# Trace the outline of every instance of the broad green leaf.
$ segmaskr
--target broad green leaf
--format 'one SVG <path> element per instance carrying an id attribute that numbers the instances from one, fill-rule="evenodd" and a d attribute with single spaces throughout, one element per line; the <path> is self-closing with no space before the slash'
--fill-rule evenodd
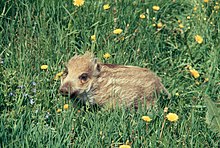
<path id="1" fill-rule="evenodd" d="M 206 119 L 206 123 L 208 124 L 209 128 L 215 132 L 218 132 L 220 135 L 220 110 L 211 99 L 207 97 L 205 100 L 207 106 Z"/>

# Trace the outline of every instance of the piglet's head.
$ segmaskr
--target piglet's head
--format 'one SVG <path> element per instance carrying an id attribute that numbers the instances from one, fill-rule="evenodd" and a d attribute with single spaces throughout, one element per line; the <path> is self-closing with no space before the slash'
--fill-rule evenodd
<path id="1" fill-rule="evenodd" d="M 87 92 L 91 89 L 93 81 L 99 76 L 100 72 L 100 67 L 98 63 L 97 64 L 97 59 L 94 58 L 92 53 L 86 52 L 84 55 L 80 56 L 76 55 L 70 59 L 67 65 L 63 75 L 61 79 L 61 85 L 59 89 L 61 94 L 67 96 L 75 97 L 82 94 Z"/>

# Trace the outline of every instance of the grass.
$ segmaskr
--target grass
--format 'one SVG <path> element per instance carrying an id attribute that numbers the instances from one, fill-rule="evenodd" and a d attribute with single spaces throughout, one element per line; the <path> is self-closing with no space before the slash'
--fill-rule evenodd
<path id="1" fill-rule="evenodd" d="M 127 1 L 116 0 L 110 2 L 103 0 L 97 1 L 93 0 L 87 1 L 80 7 L 73 6 L 72 1 L 51 0 L 45 1 L 22 0 L 18 1 L 9 0 L 0 2 L 0 55 L 1 59 L 0 74 L 0 147 L 117 147 L 126 143 L 134 147 L 220 147 L 219 134 L 210 130 L 205 122 L 206 106 L 204 102 L 205 94 L 219 103 L 220 81 L 220 37 L 219 33 L 220 25 L 219 5 L 217 1 L 211 0 L 207 3 L 197 0 L 193 1 L 187 0 L 182 0 L 174 2 L 168 0 L 158 1 L 125 0 Z M 75 105 L 74 101 L 61 96 L 58 92 L 60 82 L 53 80 L 55 74 L 63 70 L 65 62 L 75 54 L 81 54 L 88 50 L 94 52 L 99 59 L 107 63 L 134 65 L 149 68 L 160 76 L 165 86 L 172 95 L 171 99 L 160 99 L 157 104 L 158 109 L 152 111 L 142 110 L 134 111 L 123 108 L 119 109 L 103 111 Z M 164 120 L 164 107 L 169 107 L 168 112 L 176 113 L 180 118 L 175 124 Z M 188 64 L 199 72 L 200 76 L 196 79 L 191 75 L 186 67 Z M 140 118 L 145 115 L 149 115 L 153 120 L 148 124 Z M 120 28 L 124 31 L 117 36 L 112 33 L 115 28 Z M 197 43 L 194 37 L 199 34 L 203 39 L 201 44 Z M 111 7 L 109 10 L 103 10 L 103 5 L 109 3 Z M 49 65 L 48 70 L 41 70 L 40 66 L 44 64 Z M 151 9 L 155 5 L 160 6 L 160 10 L 156 12 Z M 102 57 L 106 53 L 110 53 L 111 57 L 107 60 Z M 159 29 L 152 24 L 163 23 L 163 27 Z M 92 42 L 90 38 L 95 33 L 96 41 Z M 69 108 L 64 111 L 63 104 L 69 104 Z M 178 19 L 185 28 L 180 29 Z M 145 14 L 146 18 L 140 19 L 140 14 Z M 57 109 L 62 109 L 61 113 L 56 113 Z M 163 122 L 164 126 L 162 134 L 160 137 Z M 210 81 L 204 82 L 206 77 Z M 196 6 L 197 11 L 193 10 Z"/>

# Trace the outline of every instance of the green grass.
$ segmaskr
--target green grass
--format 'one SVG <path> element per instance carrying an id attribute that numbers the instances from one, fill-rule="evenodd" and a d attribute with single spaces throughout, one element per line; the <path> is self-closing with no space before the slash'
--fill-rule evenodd
<path id="1" fill-rule="evenodd" d="M 1 59 L 0 70 L 0 147 L 116 147 L 126 143 L 134 147 L 219 147 L 220 143 L 218 134 L 209 129 L 205 121 L 205 114 L 206 110 L 204 99 L 206 95 L 219 103 L 220 99 L 220 15 L 219 10 L 214 10 L 217 1 L 211 0 L 207 4 L 199 0 L 192 1 L 188 0 L 172 2 L 168 0 L 158 1 L 126 0 L 104 1 L 86 0 L 84 5 L 76 8 L 71 1 L 62 0 L 25 0 L 17 1 L 0 1 L 0 54 Z M 153 111 L 141 110 L 136 111 L 123 109 L 107 110 L 98 110 L 88 107 L 76 106 L 73 101 L 63 97 L 58 92 L 60 82 L 53 79 L 56 74 L 64 69 L 64 64 L 76 53 L 81 54 L 88 50 L 94 52 L 99 59 L 107 63 L 134 65 L 149 68 L 160 76 L 165 86 L 172 95 L 171 99 L 160 99 L 157 104 L 157 109 Z M 169 107 L 168 112 L 176 113 L 179 117 L 179 121 L 172 123 L 166 120 L 161 137 L 160 135 L 164 118 L 163 107 Z M 189 71 L 185 68 L 188 64 L 200 72 L 200 77 L 196 79 L 190 75 Z M 149 115 L 153 120 L 147 124 L 140 118 L 145 115 Z M 195 35 L 203 36 L 203 43 L 199 44 L 194 40 Z M 115 28 L 123 29 L 122 34 L 116 36 L 112 33 Z M 152 25 L 161 21 L 164 25 L 161 30 Z M 102 55 L 108 52 L 112 55 L 110 59 L 105 60 Z M 103 11 L 103 4 L 110 3 L 111 8 Z M 159 5 L 160 9 L 157 13 L 151 9 L 155 5 Z M 46 64 L 50 67 L 45 71 L 40 69 L 42 64 Z M 90 38 L 92 34 L 96 34 L 96 42 L 92 42 Z M 69 104 L 69 110 L 63 110 L 63 104 Z M 179 28 L 178 19 L 184 26 L 183 30 Z M 138 17 L 143 13 L 147 16 L 144 20 Z M 56 113 L 57 109 L 62 109 L 62 113 Z M 209 78 L 209 82 L 204 82 L 204 78 Z M 192 10 L 196 5 L 197 11 Z"/>

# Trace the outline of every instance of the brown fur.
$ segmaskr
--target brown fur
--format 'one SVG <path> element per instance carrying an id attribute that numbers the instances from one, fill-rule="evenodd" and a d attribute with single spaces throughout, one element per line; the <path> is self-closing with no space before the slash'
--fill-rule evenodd
<path id="1" fill-rule="evenodd" d="M 81 100 L 88 101 L 92 104 L 96 104 L 102 106 L 114 107 L 117 105 L 121 106 L 123 104 L 129 107 L 133 105 L 137 108 L 138 103 L 150 105 L 154 103 L 156 99 L 155 95 L 162 91 L 168 93 L 161 82 L 159 77 L 157 77 L 154 73 L 147 69 L 134 66 L 127 66 L 110 64 L 106 64 L 98 63 L 91 53 L 87 53 L 81 56 L 75 56 L 71 58 L 67 65 L 67 70 L 64 74 L 61 81 L 60 92 L 64 95 L 78 96 Z"/>

